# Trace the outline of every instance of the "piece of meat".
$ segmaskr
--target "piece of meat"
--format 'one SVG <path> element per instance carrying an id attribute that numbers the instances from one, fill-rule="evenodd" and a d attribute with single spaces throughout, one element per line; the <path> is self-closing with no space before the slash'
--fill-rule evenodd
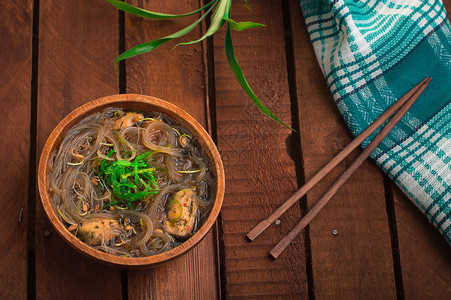
<path id="1" fill-rule="evenodd" d="M 81 240 L 88 244 L 93 246 L 100 245 L 102 241 L 102 237 L 107 241 L 108 241 L 115 237 L 120 233 L 122 228 L 117 220 L 113 219 L 103 219 L 98 220 L 86 220 L 79 224 L 79 228 L 78 235 Z"/>
<path id="2" fill-rule="evenodd" d="M 176 193 L 172 199 L 168 202 L 166 209 L 166 214 L 163 220 L 163 224 L 166 230 L 169 234 L 174 235 L 180 237 L 184 237 L 191 233 L 193 229 L 195 223 L 198 206 L 197 202 L 197 198 L 195 192 L 191 189 L 183 189 Z"/>
<path id="3" fill-rule="evenodd" d="M 123 116 L 115 121 L 113 127 L 114 130 L 119 129 L 127 128 L 132 126 L 134 125 L 142 119 L 145 117 L 141 114 L 130 112 L 126 113 Z"/>

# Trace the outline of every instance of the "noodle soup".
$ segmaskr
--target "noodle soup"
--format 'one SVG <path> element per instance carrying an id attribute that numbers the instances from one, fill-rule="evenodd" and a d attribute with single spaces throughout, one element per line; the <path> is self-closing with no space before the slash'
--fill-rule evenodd
<path id="1" fill-rule="evenodd" d="M 150 256 L 164 252 L 176 247 L 191 237 L 206 220 L 212 207 L 215 195 L 214 175 L 211 171 L 211 163 L 196 137 L 185 127 L 167 115 L 157 112 L 147 113 L 110 108 L 86 118 L 67 132 L 60 145 L 52 155 L 49 163 L 48 186 L 51 204 L 59 219 L 71 233 L 87 244 L 96 249 L 110 254 L 127 257 L 137 257 Z"/>

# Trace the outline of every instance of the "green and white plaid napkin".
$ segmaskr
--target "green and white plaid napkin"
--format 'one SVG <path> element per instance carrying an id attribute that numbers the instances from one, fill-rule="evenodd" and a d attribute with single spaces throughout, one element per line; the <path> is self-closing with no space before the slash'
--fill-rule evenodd
<path id="1" fill-rule="evenodd" d="M 409 197 L 451 245 L 451 29 L 443 3 L 439 0 L 300 0 L 308 31 L 319 63 L 340 112 L 354 135 L 358 135 L 362 131 L 399 98 L 424 78 L 428 76 L 432 77 L 432 81 L 424 92 L 407 114 L 373 153 L 371 157 L 396 183 Z M 373 136 L 364 143 L 365 147 Z"/>

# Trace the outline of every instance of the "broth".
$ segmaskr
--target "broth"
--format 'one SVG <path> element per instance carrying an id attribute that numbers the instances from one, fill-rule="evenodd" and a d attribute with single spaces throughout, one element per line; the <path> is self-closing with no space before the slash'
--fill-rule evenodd
<path id="1" fill-rule="evenodd" d="M 196 232 L 208 216 L 215 196 L 213 175 L 210 162 L 196 137 L 177 121 L 159 112 L 145 113 L 112 108 L 89 116 L 68 131 L 50 160 L 49 185 L 51 203 L 58 216 L 67 229 L 87 244 L 98 250 L 111 254 L 132 257 L 150 256 L 167 251 L 181 244 Z"/>

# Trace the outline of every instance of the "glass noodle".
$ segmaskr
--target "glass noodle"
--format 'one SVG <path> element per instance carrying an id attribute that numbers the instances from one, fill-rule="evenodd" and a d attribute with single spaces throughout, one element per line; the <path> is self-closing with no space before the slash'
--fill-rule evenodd
<path id="1" fill-rule="evenodd" d="M 215 194 L 213 177 L 209 160 L 196 137 L 177 121 L 159 112 L 141 113 L 112 108 L 89 116 L 68 131 L 50 160 L 49 187 L 51 203 L 61 221 L 74 234 L 91 246 L 107 253 L 129 257 L 150 256 L 172 249 L 193 235 L 206 219 L 212 206 Z M 184 215 L 180 215 L 183 207 L 183 214 L 188 212 L 194 220 L 193 228 L 182 222 Z M 183 233 L 174 233 L 173 226 L 185 226 Z M 172 215 L 168 214 L 172 208 Z"/>

